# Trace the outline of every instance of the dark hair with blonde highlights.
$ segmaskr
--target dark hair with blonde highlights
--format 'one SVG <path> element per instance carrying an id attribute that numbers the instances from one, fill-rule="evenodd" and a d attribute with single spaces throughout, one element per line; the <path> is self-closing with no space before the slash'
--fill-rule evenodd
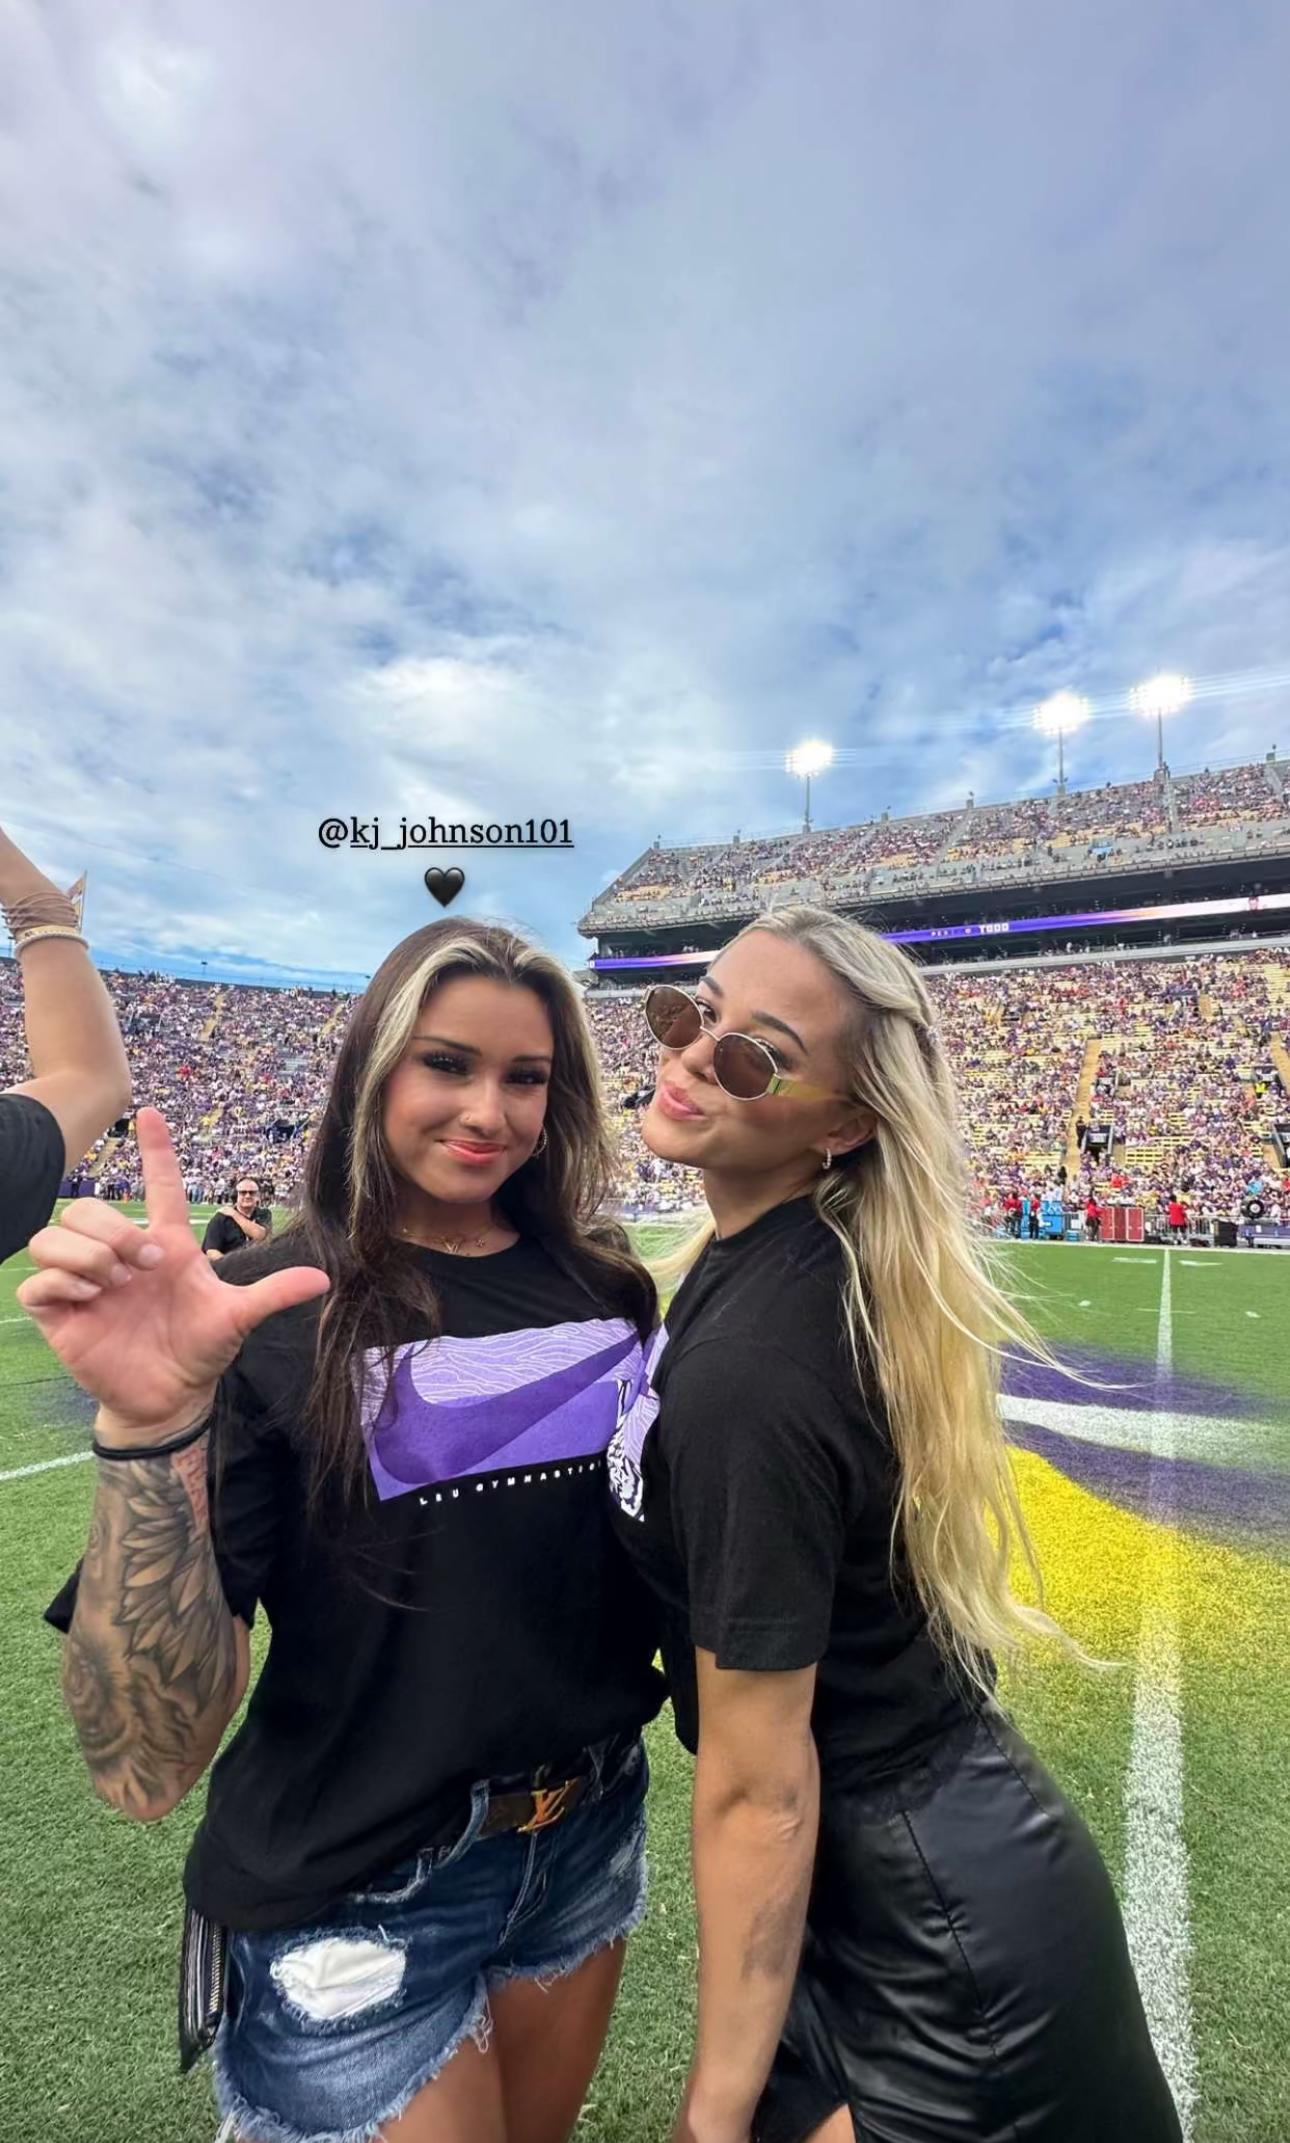
<path id="1" fill-rule="evenodd" d="M 546 1143 L 504 1182 L 495 1202 L 520 1235 L 538 1239 L 607 1314 L 629 1317 L 644 1340 L 656 1319 L 657 1296 L 648 1274 L 631 1253 L 626 1231 L 607 1215 L 614 1165 L 594 1044 L 579 993 L 561 963 L 504 926 L 447 918 L 416 930 L 393 948 L 358 1001 L 336 1060 L 325 1108 L 308 1150 L 299 1209 L 272 1245 L 237 1251 L 226 1262 L 228 1279 L 249 1279 L 273 1265 L 309 1263 L 326 1269 L 332 1284 L 321 1308 L 315 1366 L 306 1409 L 311 1508 L 334 1499 L 352 1507 L 369 1480 L 362 1420 L 370 1350 L 379 1350 L 386 1379 L 392 1373 L 394 1350 L 413 1333 L 432 1339 L 440 1329 L 439 1295 L 415 1249 L 397 1238 L 398 1182 L 383 1131 L 383 1094 L 432 991 L 453 978 L 476 975 L 534 991 L 547 1010 L 554 1044 L 545 1123 Z"/>

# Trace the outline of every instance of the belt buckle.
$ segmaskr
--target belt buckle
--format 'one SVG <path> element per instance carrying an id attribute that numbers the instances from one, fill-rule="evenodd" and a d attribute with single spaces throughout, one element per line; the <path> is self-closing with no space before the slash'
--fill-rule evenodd
<path id="1" fill-rule="evenodd" d="M 526 1822 L 517 1827 L 517 1835 L 530 1834 L 551 1826 L 560 1820 L 566 1811 L 569 1797 L 580 1780 L 566 1780 L 554 1788 L 534 1787 L 531 1796 L 535 1805 L 534 1815 Z"/>

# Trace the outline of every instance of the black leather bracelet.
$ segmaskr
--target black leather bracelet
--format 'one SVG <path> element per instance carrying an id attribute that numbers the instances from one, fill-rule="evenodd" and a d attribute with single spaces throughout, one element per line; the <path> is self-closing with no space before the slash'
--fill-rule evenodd
<path id="1" fill-rule="evenodd" d="M 131 1461 L 166 1456 L 180 1452 L 195 1443 L 211 1426 L 211 1417 L 208 1413 L 201 1421 L 181 1435 L 163 1444 L 111 1447 L 103 1445 L 96 1436 L 92 1439 L 91 1450 L 96 1457 L 107 1460 Z"/>

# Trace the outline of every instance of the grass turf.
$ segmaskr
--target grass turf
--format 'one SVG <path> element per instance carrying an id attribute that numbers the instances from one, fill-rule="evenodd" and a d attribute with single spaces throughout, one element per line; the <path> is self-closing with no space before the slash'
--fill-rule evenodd
<path id="1" fill-rule="evenodd" d="M 93 1799 L 57 1695 L 57 1642 L 39 1612 L 82 1548 L 92 1484 L 89 1465 L 73 1464 L 1 1482 L 7 1551 L 2 1564 L 6 1690 L 0 1875 L 8 1938 L 0 1948 L 0 2007 L 6 2026 L 0 2062 L 3 2143 L 210 2143 L 216 2124 L 205 2080 L 177 2078 L 173 2050 L 180 1865 L 201 1795 L 156 1827 L 133 1827 Z M 1281 1780 L 1287 1711 L 1290 1578 L 1283 1537 L 1189 1522 L 1181 1540 L 1185 1835 L 1191 1868 L 1193 2017 L 1201 2085 L 1195 2143 L 1282 2143 L 1290 2133 L 1290 2093 L 1283 2057 L 1284 2018 L 1290 2008 L 1290 1826 Z M 633 1944 L 610 2041 L 578 2132 L 596 2143 L 657 2143 L 685 2069 L 692 2021 L 694 1938 L 687 1869 L 688 1763 L 663 1719 L 651 1735 L 651 1916 Z M 1218 1415 L 1233 1391 L 1247 1399 L 1215 1461 L 1234 1471 L 1290 1467 L 1290 1412 L 1283 1352 L 1290 1262 L 1270 1255 L 1172 1253 L 1174 1366 L 1213 1385 Z M 1018 1452 L 1018 1475 L 1054 1613 L 1098 1654 L 1131 1660 L 1140 1616 L 1145 1518 L 1030 1451 Z M 1087 1818 L 1118 1881 L 1124 1852 L 1123 1794 L 1133 1703 L 1129 1669 L 1101 1676 L 1036 1655 L 1005 1691 L 1019 1722 Z M 1021 1244 L 1005 1252 L 1014 1287 L 1051 1339 L 1083 1362 L 1099 1350 L 1149 1382 L 1157 1348 L 1161 1253 Z M 26 1259 L 0 1268 L 0 1472 L 75 1454 L 87 1444 L 89 1409 L 12 1302 Z M 660 1248 L 667 1231 L 648 1230 L 648 1249 Z"/>

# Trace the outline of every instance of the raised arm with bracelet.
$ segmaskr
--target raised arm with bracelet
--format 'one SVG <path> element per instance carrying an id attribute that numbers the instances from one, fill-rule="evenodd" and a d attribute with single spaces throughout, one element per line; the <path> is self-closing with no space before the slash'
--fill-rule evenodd
<path id="1" fill-rule="evenodd" d="M 163 1119 L 145 1108 L 137 1122 L 148 1218 L 146 1230 L 97 1201 L 75 1202 L 29 1245 L 38 1269 L 17 1294 L 75 1380 L 101 1401 L 94 1435 L 100 1481 L 64 1659 L 63 1688 L 94 1784 L 105 1800 L 138 1821 L 167 1814 L 203 1774 L 244 1691 L 248 1672 L 248 1632 L 227 1606 L 210 1536 L 206 1489 L 207 1442 L 218 1382 L 248 1334 L 267 1317 L 325 1291 L 326 1275 L 309 1266 L 286 1269 L 239 1288 L 221 1282 L 195 1243 L 178 1164 Z"/>
<path id="2" fill-rule="evenodd" d="M 53 1115 L 64 1137 L 66 1165 L 75 1165 L 105 1127 L 131 1107 L 131 1077 L 115 1013 L 102 978 L 95 969 L 77 925 L 75 905 L 0 831 L 0 902 L 20 963 L 24 997 L 24 1020 L 32 1077 L 8 1091 L 38 1101 Z"/>

